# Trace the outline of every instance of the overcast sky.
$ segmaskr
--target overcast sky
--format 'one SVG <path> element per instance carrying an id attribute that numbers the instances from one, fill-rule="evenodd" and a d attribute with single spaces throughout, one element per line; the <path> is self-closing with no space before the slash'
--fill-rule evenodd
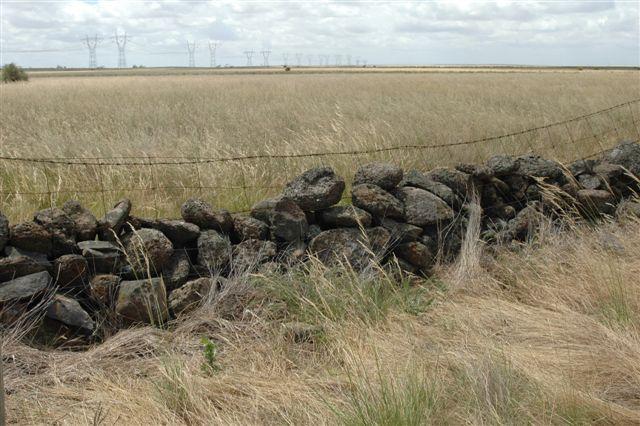
<path id="1" fill-rule="evenodd" d="M 97 48 L 98 66 L 115 67 L 118 62 L 118 50 L 113 37 L 116 30 L 131 36 L 126 48 L 127 65 L 163 66 L 168 65 L 184 66 L 188 65 L 187 40 L 196 41 L 195 60 L 197 66 L 209 66 L 208 40 L 220 41 L 217 53 L 219 64 L 245 65 L 247 60 L 242 52 L 254 50 L 253 65 L 260 65 L 264 61 L 260 52 L 270 50 L 270 64 L 283 64 L 283 54 L 288 54 L 288 62 L 295 65 L 298 52 L 303 64 L 318 63 L 318 55 L 329 55 L 331 65 L 338 59 L 345 65 L 350 55 L 352 64 L 365 60 L 370 64 L 516 64 L 551 65 L 640 65 L 639 1 L 579 1 L 510 2 L 450 1 L 445 2 L 413 1 L 135 1 L 80 0 L 60 1 L 1 1 L 0 63 L 14 62 L 27 67 L 57 66 L 87 67 L 89 54 L 81 39 L 97 34 L 102 39 Z"/>

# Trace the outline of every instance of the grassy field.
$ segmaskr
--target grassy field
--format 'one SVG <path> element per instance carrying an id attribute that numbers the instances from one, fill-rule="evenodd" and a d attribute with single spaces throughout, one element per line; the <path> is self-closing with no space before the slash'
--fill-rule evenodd
<path id="1" fill-rule="evenodd" d="M 349 74 L 335 72 L 217 75 L 87 77 L 35 78 L 25 84 L 1 85 L 0 155 L 5 156 L 36 157 L 142 157 L 117 166 L 53 165 L 0 161 L 1 188 L 4 213 L 17 220 L 29 217 L 34 210 L 76 197 L 99 214 L 124 195 L 133 199 L 136 213 L 143 216 L 176 215 L 179 204 L 188 196 L 199 195 L 228 210 L 244 210 L 257 200 L 276 193 L 287 180 L 308 167 L 328 163 L 349 180 L 356 164 L 378 158 L 421 169 L 465 161 L 477 161 L 499 152 L 516 154 L 533 150 L 561 160 L 569 160 L 596 152 L 623 137 L 637 139 L 638 104 L 563 126 L 480 144 L 426 149 L 404 149 L 372 154 L 176 165 L 154 163 L 175 161 L 175 157 L 213 158 L 271 154 L 280 155 L 374 149 L 408 145 L 439 145 L 513 132 L 578 116 L 640 97 L 640 72 L 632 70 L 498 70 L 484 69 L 480 72 L 423 72 L 391 73 L 384 70 Z"/>

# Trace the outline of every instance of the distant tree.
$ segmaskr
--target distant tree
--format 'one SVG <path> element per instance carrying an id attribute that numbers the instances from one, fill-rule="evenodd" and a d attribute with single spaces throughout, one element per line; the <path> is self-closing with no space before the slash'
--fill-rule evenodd
<path id="1" fill-rule="evenodd" d="M 13 63 L 3 65 L 2 72 L 2 82 L 7 82 L 27 81 L 28 77 L 27 73 L 20 67 Z"/>

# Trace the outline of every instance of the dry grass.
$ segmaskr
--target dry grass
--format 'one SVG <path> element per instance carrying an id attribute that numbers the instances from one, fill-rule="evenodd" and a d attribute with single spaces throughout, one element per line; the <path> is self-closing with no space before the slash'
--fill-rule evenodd
<path id="1" fill-rule="evenodd" d="M 462 285 L 447 280 L 458 267 L 441 268 L 436 279 L 404 286 L 387 276 L 360 278 L 348 272 L 327 271 L 313 264 L 304 274 L 237 279 L 233 291 L 164 331 L 148 327 L 122 331 L 101 345 L 84 353 L 34 351 L 14 341 L 4 341 L 8 420 L 24 424 L 351 424 L 637 424 L 640 420 L 640 273 L 640 226 L 635 223 L 607 226 L 598 230 L 576 228 L 571 235 L 544 233 L 537 242 L 514 251 L 502 250 Z M 301 319 L 324 328 L 314 343 L 293 343 L 282 334 L 281 322 Z M 200 339 L 205 336 L 218 343 L 220 371 L 202 370 L 204 359 Z M 603 232 L 617 244 L 602 245 Z"/>
<path id="2" fill-rule="evenodd" d="M 259 154 L 296 154 L 329 151 L 372 149 L 390 146 L 443 144 L 516 131 L 577 116 L 640 97 L 639 71 L 635 70 L 558 70 L 505 72 L 475 72 L 403 73 L 324 74 L 282 73 L 275 75 L 213 75 L 35 78 L 27 84 L 1 85 L 0 154 L 12 156 L 55 157 L 167 156 L 172 157 L 223 157 Z M 179 204 L 189 196 L 198 195 L 229 210 L 244 210 L 257 200 L 278 192 L 286 181 L 304 169 L 319 164 L 329 164 L 349 180 L 357 164 L 373 159 L 384 159 L 421 170 L 462 161 L 482 160 L 495 153 L 521 153 L 533 150 L 565 161 L 593 153 L 621 138 L 639 138 L 634 120 L 640 121 L 638 104 L 588 120 L 487 144 L 345 156 L 263 160 L 195 165 L 115 166 L 50 166 L 0 161 L 1 210 L 15 220 L 29 217 L 35 209 L 61 203 L 70 198 L 80 199 L 98 215 L 124 195 L 133 199 L 136 213 L 143 216 L 176 215 Z"/>

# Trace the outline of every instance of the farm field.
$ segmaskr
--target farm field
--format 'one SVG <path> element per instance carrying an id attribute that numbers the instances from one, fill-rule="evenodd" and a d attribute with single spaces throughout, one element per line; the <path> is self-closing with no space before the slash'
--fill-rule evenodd
<path id="1" fill-rule="evenodd" d="M 343 424 L 347 425 L 492 424 L 639 424 L 640 418 L 640 228 L 638 221 L 604 221 L 597 227 L 568 219 L 563 233 L 544 222 L 528 242 L 488 247 L 474 240 L 452 264 L 437 264 L 429 278 L 409 278 L 383 268 L 368 277 L 348 269 L 330 269 L 311 259 L 304 268 L 229 277 L 227 293 L 163 327 L 139 326 L 117 331 L 86 351 L 37 350 L 19 341 L 28 323 L 3 334 L 2 348 L 8 424 L 102 425 L 199 424 Z M 0 85 L 0 210 L 13 222 L 32 219 L 33 211 L 77 199 L 99 217 L 123 196 L 132 199 L 134 215 L 151 218 L 179 217 L 182 201 L 195 195 L 230 211 L 243 211 L 259 200 L 278 193 L 290 179 L 314 165 L 330 165 L 349 183 L 359 165 L 374 159 L 424 171 L 461 162 L 481 162 L 495 154 L 535 153 L 564 162 L 594 155 L 624 139 L 639 140 L 640 103 L 640 73 L 636 70 L 558 70 L 497 72 L 490 71 L 314 73 L 64 76 L 36 72 L 28 83 Z M 296 327 L 308 326 L 309 339 L 296 339 Z M 564 123 L 600 110 L 605 112 Z"/>

